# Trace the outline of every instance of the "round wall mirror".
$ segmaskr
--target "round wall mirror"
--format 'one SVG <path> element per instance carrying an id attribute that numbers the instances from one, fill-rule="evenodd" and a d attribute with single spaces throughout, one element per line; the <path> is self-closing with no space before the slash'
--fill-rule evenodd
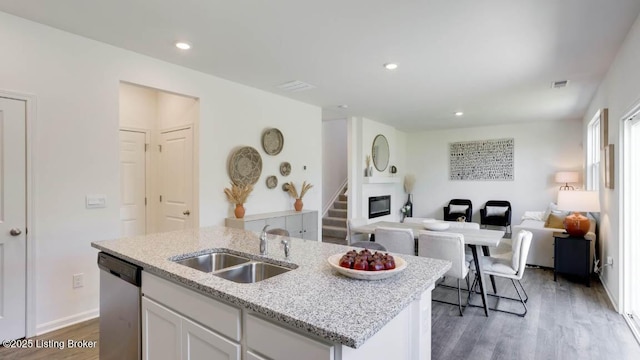
<path id="1" fill-rule="evenodd" d="M 380 134 L 375 137 L 373 142 L 372 149 L 372 157 L 375 168 L 379 171 L 383 171 L 387 168 L 389 161 L 389 145 L 387 140 L 385 136 Z"/>

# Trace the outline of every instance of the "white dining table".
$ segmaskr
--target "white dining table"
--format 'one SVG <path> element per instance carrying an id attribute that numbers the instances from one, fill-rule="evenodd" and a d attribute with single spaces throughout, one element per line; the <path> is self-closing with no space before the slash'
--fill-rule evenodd
<path id="1" fill-rule="evenodd" d="M 462 234 L 464 237 L 465 244 L 470 246 L 473 256 L 475 266 L 478 270 L 479 284 L 481 292 L 484 310 L 487 317 L 489 316 L 487 297 L 484 281 L 484 273 L 478 255 L 478 249 L 482 247 L 484 254 L 489 256 L 489 247 L 497 247 L 505 233 L 504 231 L 483 229 L 455 228 L 451 228 L 442 232 Z M 374 234 L 376 228 L 381 227 L 405 229 L 411 229 L 415 238 L 419 237 L 419 231 L 426 230 L 422 223 L 404 223 L 384 221 L 380 221 L 352 228 L 352 231 L 361 233 Z M 496 291 L 495 282 L 491 278 L 494 292 Z"/>

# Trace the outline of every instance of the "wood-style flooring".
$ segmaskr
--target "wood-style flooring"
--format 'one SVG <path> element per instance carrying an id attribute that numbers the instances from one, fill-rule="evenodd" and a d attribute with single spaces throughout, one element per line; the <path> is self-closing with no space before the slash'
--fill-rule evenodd
<path id="1" fill-rule="evenodd" d="M 95 360 L 99 359 L 99 352 L 98 347 L 94 348 L 67 348 L 68 340 L 81 341 L 79 340 L 94 341 L 99 347 L 99 320 L 96 318 L 36 337 L 29 339 L 33 341 L 33 345 L 31 348 L 11 349 L 0 346 L 0 359 L 5 360 L 43 360 L 56 359 L 75 360 Z M 49 348 L 37 348 L 36 344 L 44 345 L 49 344 L 55 346 L 60 345 L 61 349 L 57 347 Z"/>
<path id="2" fill-rule="evenodd" d="M 463 318 L 459 316 L 457 306 L 433 302 L 432 319 L 432 360 L 465 359 L 481 360 L 487 359 L 523 360 L 606 359 L 625 360 L 640 359 L 640 346 L 633 336 L 623 317 L 614 310 L 601 283 L 595 277 L 591 282 L 591 287 L 586 287 L 583 282 L 558 275 L 558 282 L 553 282 L 553 271 L 548 269 L 527 268 L 522 282 L 529 297 L 527 304 L 528 312 L 524 318 L 491 310 L 487 319 L 482 308 L 466 307 Z M 457 291 L 440 287 L 434 290 L 434 298 L 457 302 Z M 510 281 L 505 279 L 497 279 L 499 293 L 506 291 L 508 296 L 517 296 Z M 517 303 L 502 299 L 498 308 L 519 311 L 523 308 Z M 482 304 L 478 295 L 474 297 L 472 304 Z M 489 297 L 489 302 L 492 307 L 496 299 Z"/>
<path id="3" fill-rule="evenodd" d="M 456 306 L 433 302 L 432 331 L 432 360 L 457 359 L 487 360 L 492 359 L 518 360 L 522 359 L 551 360 L 555 359 L 640 360 L 640 347 L 621 316 L 611 306 L 604 289 L 597 279 L 592 280 L 590 288 L 577 281 L 561 276 L 554 283 L 552 270 L 528 268 L 522 282 L 529 296 L 528 307 L 529 311 L 525 318 L 492 311 L 486 318 L 482 309 L 469 307 L 464 311 L 464 316 L 460 317 Z M 6 360 L 65 359 L 89 360 L 98 358 L 98 349 L 8 349 L 0 347 L 0 359 Z M 99 340 L 98 319 L 94 319 L 34 338 L 42 340 Z M 439 287 L 434 290 L 434 298 L 457 301 L 456 291 Z M 499 292 L 504 291 L 511 296 L 516 296 L 510 283 L 503 279 L 497 279 Z M 518 304 L 502 300 L 499 308 L 519 311 Z M 472 301 L 479 304 L 480 299 L 477 295 Z"/>

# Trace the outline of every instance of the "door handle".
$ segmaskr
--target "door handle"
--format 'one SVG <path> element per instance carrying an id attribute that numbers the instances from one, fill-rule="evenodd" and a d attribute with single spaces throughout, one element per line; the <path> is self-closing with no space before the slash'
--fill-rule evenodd
<path id="1" fill-rule="evenodd" d="M 185 210 L 183 213 L 183 215 L 188 216 L 190 215 L 190 211 L 189 210 Z"/>
<path id="2" fill-rule="evenodd" d="M 21 235 L 22 231 L 20 229 L 16 228 L 12 228 L 11 230 L 10 228 L 10 235 L 13 236 L 17 236 Z"/>

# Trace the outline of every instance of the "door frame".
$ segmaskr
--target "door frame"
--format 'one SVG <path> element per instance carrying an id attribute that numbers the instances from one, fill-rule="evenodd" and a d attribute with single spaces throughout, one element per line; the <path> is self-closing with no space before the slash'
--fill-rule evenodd
<path id="1" fill-rule="evenodd" d="M 36 243 L 37 233 L 34 218 L 35 211 L 37 204 L 33 195 L 37 185 L 35 180 L 37 171 L 33 155 L 36 149 L 36 143 L 32 141 L 37 117 L 37 97 L 33 94 L 22 93 L 0 89 L 0 96 L 7 98 L 26 102 L 26 132 L 25 136 L 26 150 L 26 217 L 26 221 L 27 227 L 25 232 L 26 244 L 26 307 L 25 321 L 26 327 L 26 337 L 31 337 L 36 335 L 36 254 Z"/>
<path id="2" fill-rule="evenodd" d="M 620 278 L 621 292 L 619 313 L 621 313 L 629 326 L 636 340 L 640 342 L 640 330 L 637 325 L 639 321 L 630 318 L 628 313 L 630 300 L 629 296 L 630 276 L 631 270 L 630 265 L 633 260 L 631 257 L 629 239 L 631 235 L 631 231 L 630 226 L 633 220 L 630 216 L 630 204 L 625 195 L 628 191 L 627 186 L 630 182 L 629 175 L 626 170 L 631 166 L 629 154 L 630 149 L 629 128 L 627 123 L 628 119 L 634 116 L 640 116 L 640 99 L 637 99 L 628 111 L 621 117 L 619 125 L 620 129 L 620 161 L 619 182 L 620 186 L 619 197 L 619 212 L 621 215 L 619 218 L 619 224 L 621 231 L 619 253 L 619 259 L 621 259 L 621 274 Z"/>

